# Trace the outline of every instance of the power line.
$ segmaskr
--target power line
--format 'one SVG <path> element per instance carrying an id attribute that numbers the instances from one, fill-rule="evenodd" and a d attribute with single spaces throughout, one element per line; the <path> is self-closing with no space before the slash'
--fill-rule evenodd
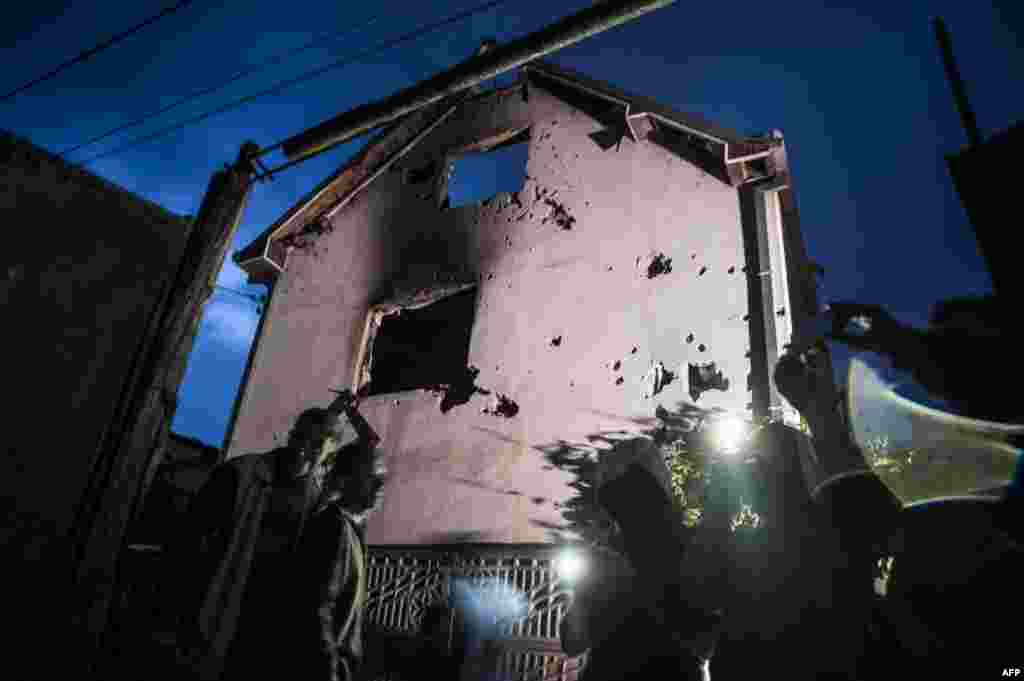
<path id="1" fill-rule="evenodd" d="M 412 41 L 437 30 L 459 22 L 476 14 L 507 4 L 510 0 L 493 0 L 437 22 L 426 25 L 347 58 L 339 60 L 305 73 L 295 78 L 281 81 L 269 88 L 239 99 L 217 108 L 146 135 L 77 163 L 81 167 L 104 158 L 118 154 L 239 107 L 266 96 L 278 93 L 290 87 L 316 78 L 334 69 L 349 65 L 393 48 L 403 43 Z"/>
<path id="2" fill-rule="evenodd" d="M 168 112 L 186 103 L 218 91 L 239 80 L 264 70 L 270 66 L 277 64 L 314 47 L 321 43 L 330 41 L 366 27 L 377 21 L 381 17 L 375 16 L 360 24 L 320 36 L 300 46 L 274 55 L 250 68 L 240 71 L 221 83 L 198 90 L 175 101 L 168 105 L 145 114 L 129 122 L 113 128 L 95 137 L 59 153 L 63 157 L 130 128 L 135 127 L 152 118 Z"/>
<path id="3" fill-rule="evenodd" d="M 62 63 L 50 71 L 20 86 L 0 97 L 0 104 L 38 85 L 55 77 L 69 68 L 86 60 L 150 25 L 182 9 L 191 4 L 192 0 L 181 0 L 175 5 L 165 9 L 159 13 Z"/>

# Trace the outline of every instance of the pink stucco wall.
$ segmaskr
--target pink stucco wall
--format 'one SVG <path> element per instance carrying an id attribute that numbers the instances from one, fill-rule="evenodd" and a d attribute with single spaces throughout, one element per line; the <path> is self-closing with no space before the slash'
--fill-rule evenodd
<path id="1" fill-rule="evenodd" d="M 527 102 L 516 92 L 471 103 L 434 132 L 401 165 L 412 168 L 422 160 L 502 128 L 532 124 L 527 180 L 520 194 L 521 209 L 506 194 L 489 203 L 445 211 L 418 196 L 424 187 L 404 185 L 401 172 L 387 172 L 333 219 L 334 230 L 321 236 L 312 249 L 293 252 L 277 285 L 229 450 L 230 456 L 280 445 L 296 415 L 305 408 L 330 403 L 328 388 L 351 386 L 354 356 L 368 306 L 380 299 L 395 276 L 428 278 L 438 261 L 465 266 L 480 275 L 479 303 L 470 350 L 470 363 L 480 368 L 479 386 L 511 396 L 521 409 L 509 420 L 480 412 L 490 399 L 481 395 L 443 415 L 433 394 L 419 392 L 373 397 L 364 401 L 363 412 L 380 433 L 391 476 L 384 506 L 368 526 L 370 543 L 436 543 L 464 538 L 489 542 L 536 542 L 550 539 L 546 526 L 562 523 L 559 505 L 573 494 L 568 474 L 549 467 L 537 448 L 562 440 L 583 441 L 588 435 L 632 427 L 632 419 L 652 418 L 658 404 L 671 409 L 688 400 L 687 363 L 715 361 L 732 383 L 728 392 L 705 392 L 698 405 L 744 412 L 749 401 L 750 343 L 748 290 L 738 191 L 653 143 L 624 139 L 618 149 L 603 150 L 587 136 L 602 125 L 533 86 Z M 678 379 L 653 399 L 645 398 L 642 379 L 654 360 L 677 372 Z M 538 198 L 540 190 L 557 191 L 555 198 L 577 220 L 571 231 L 541 221 L 550 211 Z M 656 251 L 672 257 L 672 272 L 649 280 L 635 262 Z M 555 335 L 564 338 L 559 348 L 549 344 Z"/>

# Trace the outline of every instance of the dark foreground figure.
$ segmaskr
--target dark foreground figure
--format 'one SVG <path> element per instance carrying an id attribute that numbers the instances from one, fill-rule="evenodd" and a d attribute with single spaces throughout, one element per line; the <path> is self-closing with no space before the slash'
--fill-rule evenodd
<path id="1" fill-rule="evenodd" d="M 806 419 L 814 438 L 777 424 L 763 430 L 752 447 L 757 454 L 752 497 L 765 525 L 753 533 L 731 532 L 728 522 L 733 510 L 725 484 L 713 484 L 700 528 L 694 537 L 680 536 L 667 491 L 645 465 L 633 465 L 601 486 L 598 497 L 623 530 L 627 563 L 597 560 L 590 575 L 581 582 L 561 633 L 564 650 L 572 655 L 591 649 L 585 681 L 673 677 L 729 679 L 768 677 L 818 679 L 872 679 L 912 673 L 938 678 L 989 678 L 1022 664 L 1014 623 L 1022 609 L 1018 580 L 1024 569 L 1013 483 L 1005 497 L 942 502 L 905 509 L 871 470 L 850 437 L 827 378 L 827 365 L 812 347 L 782 358 L 775 372 L 776 386 Z M 969 332 L 950 323 L 932 335 L 906 330 L 874 309 L 847 305 L 844 315 L 875 313 L 874 333 L 845 341 L 878 352 L 894 347 L 898 365 L 920 377 L 922 385 L 951 396 L 976 416 L 1005 417 L 1020 413 L 1019 405 L 994 401 L 990 393 L 973 400 L 985 387 L 956 353 L 982 346 L 997 352 L 1007 344 L 998 334 L 983 334 L 971 343 Z M 884 591 L 877 582 L 879 559 L 892 558 L 892 570 Z M 800 449 L 810 454 L 812 488 L 801 465 Z M 943 370 L 928 361 L 931 353 L 942 359 Z M 729 478 L 719 466 L 711 480 Z"/>
<path id="2" fill-rule="evenodd" d="M 171 555 L 185 575 L 181 597 L 182 619 L 178 670 L 182 678 L 215 679 L 291 678 L 331 680 L 355 679 L 362 659 L 362 616 L 368 591 L 364 520 L 377 503 L 383 480 L 375 451 L 378 438 L 349 401 L 340 405 L 356 428 L 359 440 L 339 450 L 321 483 L 315 473 L 325 437 L 337 434 L 335 413 L 317 408 L 303 413 L 292 432 L 288 446 L 268 453 L 237 457 L 217 468 L 193 504 L 182 540 Z"/>

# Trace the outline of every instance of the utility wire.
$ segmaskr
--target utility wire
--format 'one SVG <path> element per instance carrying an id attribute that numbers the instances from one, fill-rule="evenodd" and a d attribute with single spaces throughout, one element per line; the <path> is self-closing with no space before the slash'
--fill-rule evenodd
<path id="1" fill-rule="evenodd" d="M 236 100 L 225 105 L 146 135 L 77 163 L 81 167 L 107 157 L 116 155 L 205 120 L 240 107 L 263 97 L 278 93 L 290 87 L 316 78 L 332 70 L 355 63 L 368 57 L 384 52 L 404 43 L 412 41 L 437 30 L 459 22 L 475 15 L 507 3 L 512 0 L 493 0 L 434 23 L 428 24 L 352 56 L 339 60 L 305 73 L 295 78 L 281 81 L 266 89 Z"/>
<path id="2" fill-rule="evenodd" d="M 159 13 L 62 63 L 50 71 L 16 88 L 0 97 L 0 103 L 5 102 L 22 93 L 38 85 L 55 77 L 72 66 L 85 61 L 95 55 L 107 49 L 156 22 L 184 8 L 194 0 L 181 0 L 175 5 L 165 9 Z"/>
<path id="3" fill-rule="evenodd" d="M 204 88 L 176 100 L 168 105 L 145 114 L 129 122 L 113 128 L 89 140 L 60 152 L 59 156 L 64 157 L 77 151 L 125 130 L 135 127 L 152 118 L 177 108 L 186 103 L 218 91 L 237 81 L 266 69 L 312 48 L 322 43 L 337 39 L 345 35 L 364 28 L 377 21 L 381 17 L 375 16 L 364 22 L 342 30 L 322 35 L 302 45 L 274 55 L 250 68 L 238 72 L 226 80 L 216 85 Z"/>

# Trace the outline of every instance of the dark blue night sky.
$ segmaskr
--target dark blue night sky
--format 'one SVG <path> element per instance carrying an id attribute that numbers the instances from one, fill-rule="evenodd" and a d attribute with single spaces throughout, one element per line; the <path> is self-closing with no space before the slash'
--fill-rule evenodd
<path id="1" fill-rule="evenodd" d="M 884 1 L 839 4 L 800 0 L 784 3 L 682 2 L 556 54 L 556 63 L 745 132 L 784 131 L 794 174 L 805 237 L 813 258 L 825 267 L 824 297 L 883 303 L 901 320 L 923 325 L 933 302 L 944 297 L 985 292 L 990 284 L 970 229 L 947 174 L 942 154 L 957 151 L 965 142 L 937 54 L 930 19 L 938 14 L 946 20 L 983 133 L 988 135 L 1024 118 L 1024 90 L 1021 86 L 1023 3 Z M 302 0 L 283 2 L 199 1 L 56 79 L 0 105 L 0 125 L 57 152 L 319 35 L 381 15 L 372 25 L 72 156 L 76 161 L 352 53 L 475 4 L 472 0 L 414 3 L 388 0 L 372 3 Z M 341 111 L 387 95 L 469 56 L 485 37 L 508 42 L 590 3 L 512 0 L 503 7 L 362 63 L 347 67 L 137 149 L 96 162 L 90 169 L 176 212 L 195 214 L 212 170 L 234 159 L 244 140 L 266 146 Z M 0 90 L 6 91 L 173 3 L 168 0 L 69 2 L 36 0 L 10 4 L 0 25 Z M 208 305 L 182 392 L 174 430 L 220 446 L 256 323 L 256 306 L 244 298 L 221 290 Z M 256 187 L 234 247 L 244 245 L 360 146 L 360 139 Z M 256 292 L 229 261 L 219 278 L 222 285 Z"/>

